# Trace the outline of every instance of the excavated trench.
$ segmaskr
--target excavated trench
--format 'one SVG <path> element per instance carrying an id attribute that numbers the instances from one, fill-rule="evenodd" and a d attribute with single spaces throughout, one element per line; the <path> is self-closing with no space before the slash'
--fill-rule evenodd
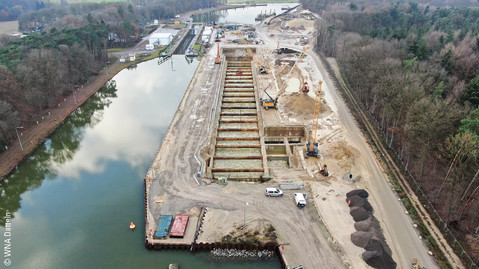
<path id="1" fill-rule="evenodd" d="M 254 79 L 252 67 L 252 58 L 247 56 L 226 57 L 226 71 L 221 96 L 221 104 L 214 153 L 212 160 L 211 170 L 213 178 L 225 177 L 229 179 L 241 179 L 256 180 L 261 178 L 264 174 L 265 168 L 264 168 L 260 130 L 258 122 L 258 109 L 254 86 Z"/>

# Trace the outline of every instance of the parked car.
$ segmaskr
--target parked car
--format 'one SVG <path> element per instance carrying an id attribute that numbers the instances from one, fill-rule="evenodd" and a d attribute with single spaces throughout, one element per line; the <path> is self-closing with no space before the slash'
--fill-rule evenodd
<path id="1" fill-rule="evenodd" d="M 280 197 L 284 194 L 283 193 L 280 189 L 274 188 L 266 188 L 266 196 L 271 197 L 277 196 Z"/>
<path id="2" fill-rule="evenodd" d="M 294 194 L 295 200 L 295 204 L 297 205 L 299 209 L 302 209 L 305 205 L 306 207 L 306 194 L 300 193 L 296 193 Z"/>

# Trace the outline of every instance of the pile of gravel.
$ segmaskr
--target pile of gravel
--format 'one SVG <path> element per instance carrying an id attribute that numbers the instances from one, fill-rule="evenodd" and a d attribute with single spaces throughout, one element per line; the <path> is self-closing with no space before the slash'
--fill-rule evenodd
<path id="1" fill-rule="evenodd" d="M 362 255 L 363 260 L 370 266 L 374 268 L 396 268 L 397 265 L 391 257 L 391 251 L 387 244 L 380 228 L 378 220 L 373 215 L 373 208 L 367 199 L 369 194 L 364 189 L 357 189 L 346 194 L 346 201 L 350 207 L 350 213 L 355 221 L 354 227 L 357 231 L 351 234 L 351 240 L 355 245 L 365 249 L 366 250 Z"/>

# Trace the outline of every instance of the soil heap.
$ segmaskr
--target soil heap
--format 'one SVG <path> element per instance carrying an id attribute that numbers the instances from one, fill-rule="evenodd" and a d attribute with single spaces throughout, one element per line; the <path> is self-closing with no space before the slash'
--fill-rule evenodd
<path id="1" fill-rule="evenodd" d="M 386 243 L 377 219 L 373 215 L 373 208 L 367 199 L 368 195 L 367 191 L 361 189 L 354 190 L 346 194 L 346 201 L 350 207 L 350 213 L 355 221 L 354 227 L 357 231 L 351 234 L 351 240 L 355 245 L 365 249 L 366 250 L 362 255 L 363 260 L 369 265 L 374 268 L 396 268 L 397 265 L 392 258 L 390 249 Z"/>

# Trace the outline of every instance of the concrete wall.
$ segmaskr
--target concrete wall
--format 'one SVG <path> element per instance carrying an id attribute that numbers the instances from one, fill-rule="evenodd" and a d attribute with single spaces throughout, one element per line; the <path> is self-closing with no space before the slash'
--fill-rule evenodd
<path id="1" fill-rule="evenodd" d="M 299 125 L 297 126 L 272 126 L 264 127 L 265 136 L 268 137 L 305 137 L 306 135 L 306 128 L 303 126 Z"/>

